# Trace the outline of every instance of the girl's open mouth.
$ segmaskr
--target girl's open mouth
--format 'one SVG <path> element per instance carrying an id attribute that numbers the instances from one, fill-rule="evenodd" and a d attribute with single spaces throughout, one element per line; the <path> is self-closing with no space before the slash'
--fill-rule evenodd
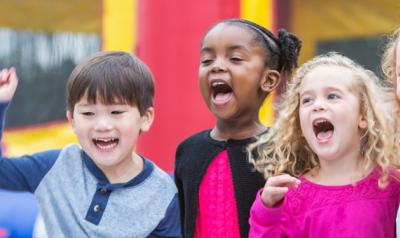
<path id="1" fill-rule="evenodd" d="M 319 142 L 326 142 L 333 136 L 334 130 L 334 126 L 329 120 L 325 119 L 318 119 L 313 122 L 313 130 L 316 137 Z"/>
<path id="2" fill-rule="evenodd" d="M 214 104 L 218 105 L 222 105 L 226 103 L 232 98 L 233 92 L 233 91 L 230 85 L 228 85 L 225 81 L 221 80 L 216 80 L 211 83 L 211 90 L 212 100 Z"/>

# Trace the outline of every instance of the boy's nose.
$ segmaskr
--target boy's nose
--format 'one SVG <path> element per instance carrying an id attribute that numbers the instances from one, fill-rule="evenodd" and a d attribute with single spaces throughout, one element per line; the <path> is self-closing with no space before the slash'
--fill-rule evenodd
<path id="1" fill-rule="evenodd" d="M 103 131 L 112 130 L 113 128 L 113 124 L 110 120 L 106 118 L 104 118 L 97 120 L 97 121 L 94 126 L 94 129 L 98 131 Z"/>

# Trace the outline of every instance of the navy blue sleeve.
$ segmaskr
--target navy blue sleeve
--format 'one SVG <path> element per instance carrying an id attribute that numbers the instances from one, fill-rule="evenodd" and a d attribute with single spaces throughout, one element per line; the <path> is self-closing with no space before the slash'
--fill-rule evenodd
<path id="1" fill-rule="evenodd" d="M 39 184 L 42 179 L 50 169 L 53 165 L 58 157 L 60 150 L 52 150 L 34 154 L 27 156 L 23 156 L 16 158 L 3 158 L 2 152 L 0 147 L 0 188 L 9 190 L 20 191 L 29 191 L 33 193 Z M 0 124 L 1 128 L 0 133 L 0 137 L 2 137 L 3 130 L 4 124 L 5 113 L 9 103 L 0 103 Z"/>
<path id="2" fill-rule="evenodd" d="M 182 237 L 181 230 L 181 224 L 179 207 L 178 200 L 178 195 L 176 194 L 171 202 L 168 207 L 166 213 L 165 217 L 163 218 L 157 227 L 148 237 L 153 238 L 161 238 L 159 237 L 168 238 L 180 238 Z"/>

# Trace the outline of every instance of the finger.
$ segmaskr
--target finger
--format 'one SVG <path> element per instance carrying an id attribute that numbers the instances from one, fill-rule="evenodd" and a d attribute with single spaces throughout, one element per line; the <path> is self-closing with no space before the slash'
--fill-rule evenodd
<path id="1" fill-rule="evenodd" d="M 264 189 L 263 193 L 265 193 L 271 195 L 271 196 L 282 195 L 282 196 L 288 192 L 288 187 L 269 187 L 265 189 Z"/>
<path id="2" fill-rule="evenodd" d="M 267 186 L 274 187 L 283 187 L 281 186 L 288 187 L 297 187 L 301 182 L 300 180 L 287 174 L 283 174 L 285 175 L 280 175 L 268 178 L 267 182 L 266 183 L 266 188 Z"/>
<path id="3" fill-rule="evenodd" d="M 16 89 L 18 85 L 18 78 L 16 74 L 15 70 L 11 72 L 10 71 L 9 81 L 8 81 L 10 89 L 15 92 Z"/>
<path id="4" fill-rule="evenodd" d="M 278 202 L 282 200 L 285 195 L 288 191 L 288 188 L 286 187 L 269 187 L 265 189 L 264 189 L 261 195 L 261 198 L 264 204 L 268 207 L 274 207 Z"/>
<path id="5" fill-rule="evenodd" d="M 1 83 L 7 80 L 7 76 L 8 72 L 7 74 L 8 70 L 6 69 L 2 69 L 0 72 L 0 81 Z"/>
<path id="6" fill-rule="evenodd" d="M 8 76 L 7 80 L 12 81 L 18 81 L 18 79 L 15 68 L 13 67 L 11 67 L 8 72 Z"/>

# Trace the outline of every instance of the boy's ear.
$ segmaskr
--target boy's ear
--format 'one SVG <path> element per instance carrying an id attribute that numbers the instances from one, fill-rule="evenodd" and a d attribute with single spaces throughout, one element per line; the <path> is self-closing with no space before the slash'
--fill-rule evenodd
<path id="1" fill-rule="evenodd" d="M 271 92 L 277 87 L 280 82 L 281 78 L 280 73 L 276 70 L 267 69 L 265 73 L 265 75 L 261 83 L 261 89 L 265 92 Z"/>
<path id="2" fill-rule="evenodd" d="M 154 120 L 155 113 L 154 108 L 154 107 L 148 107 L 145 111 L 141 117 L 141 128 L 140 126 L 141 132 L 145 132 L 149 130 Z"/>
<path id="3" fill-rule="evenodd" d="M 73 116 L 71 111 L 67 110 L 66 112 L 66 116 L 69 123 L 74 131 L 75 131 L 74 121 Z"/>

